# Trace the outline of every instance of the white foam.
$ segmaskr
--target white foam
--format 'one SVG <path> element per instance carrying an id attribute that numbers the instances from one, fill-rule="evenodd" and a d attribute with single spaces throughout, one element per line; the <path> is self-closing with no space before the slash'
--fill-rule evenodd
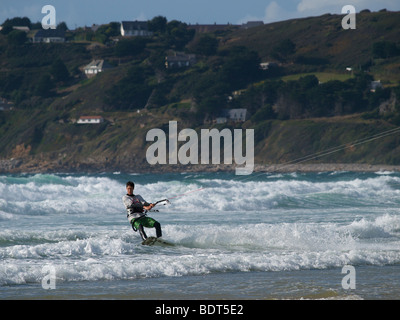
<path id="1" fill-rule="evenodd" d="M 177 246 L 169 248 L 141 246 L 139 235 L 131 230 L 126 220 L 121 198 L 125 191 L 122 173 L 112 179 L 106 176 L 89 177 L 79 176 L 30 176 L 6 181 L 0 176 L 0 220 L 10 227 L 0 229 L 0 284 L 39 283 L 43 276 L 41 272 L 43 266 L 49 264 L 55 267 L 59 281 L 126 279 L 149 277 L 192 275 L 233 271 L 274 271 L 340 267 L 346 264 L 359 265 L 383 265 L 400 263 L 400 221 L 398 208 L 399 178 L 395 175 L 376 175 L 365 179 L 336 175 L 330 179 L 320 175 L 318 180 L 310 180 L 301 175 L 270 176 L 262 181 L 245 181 L 209 179 L 201 175 L 192 175 L 186 179 L 137 183 L 135 190 L 149 201 L 178 196 L 171 199 L 172 205 L 159 207 L 161 212 L 150 214 L 162 223 L 164 237 Z M 18 228 L 13 228 L 18 220 Z"/>
<path id="2" fill-rule="evenodd" d="M 303 180 L 299 178 L 272 179 L 268 178 L 263 181 L 242 181 L 215 179 L 211 180 L 203 178 L 199 179 L 193 177 L 187 181 L 163 181 L 152 183 L 137 184 L 135 191 L 151 202 L 163 198 L 170 198 L 177 209 L 183 207 L 188 211 L 199 211 L 205 212 L 222 211 L 243 211 L 279 208 L 303 208 L 331 206 L 335 199 L 338 206 L 366 206 L 394 204 L 400 204 L 399 198 L 400 192 L 394 185 L 398 185 L 400 181 L 399 177 L 388 175 L 379 175 L 374 178 L 319 182 Z M 37 176 L 26 178 L 15 183 L 5 183 L 0 181 L 1 197 L 7 201 L 0 202 L 0 210 L 13 214 L 41 214 L 64 213 L 68 214 L 79 213 L 97 213 L 105 208 L 113 212 L 118 212 L 123 209 L 120 199 L 125 192 L 124 184 L 107 177 L 92 177 L 68 176 L 63 178 L 50 176 L 45 177 Z"/>

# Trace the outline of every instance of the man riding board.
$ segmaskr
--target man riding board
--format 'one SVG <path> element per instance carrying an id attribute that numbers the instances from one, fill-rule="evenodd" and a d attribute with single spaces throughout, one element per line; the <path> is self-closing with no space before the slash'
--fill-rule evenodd
<path id="1" fill-rule="evenodd" d="M 134 188 L 134 184 L 132 181 L 128 181 L 126 184 L 127 195 L 124 195 L 122 199 L 127 211 L 127 217 L 134 231 L 138 230 L 143 240 L 147 240 L 147 236 L 144 230 L 144 227 L 156 229 L 156 235 L 159 239 L 162 235 L 161 226 L 159 222 L 152 218 L 147 216 L 145 212 L 153 208 L 156 204 L 146 202 L 140 195 L 134 195 L 133 192 Z"/>

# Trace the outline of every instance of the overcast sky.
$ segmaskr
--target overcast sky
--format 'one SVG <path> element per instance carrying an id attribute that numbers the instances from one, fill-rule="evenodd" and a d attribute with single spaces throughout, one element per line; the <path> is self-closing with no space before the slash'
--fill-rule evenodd
<path id="1" fill-rule="evenodd" d="M 341 14 L 341 8 L 345 5 L 352 4 L 358 12 L 364 9 L 375 11 L 385 8 L 392 11 L 400 11 L 400 0 L 286 0 L 282 1 L 258 0 L 134 0 L 8 0 L 0 0 L 0 24 L 8 18 L 19 17 L 28 17 L 33 22 L 40 22 L 45 15 L 41 13 L 42 6 L 49 4 L 54 6 L 56 10 L 56 24 L 65 21 L 70 29 L 78 27 L 124 20 L 149 20 L 158 15 L 164 16 L 170 21 L 174 19 L 191 24 L 210 24 L 214 23 L 223 24 L 227 23 L 238 24 L 253 20 L 262 20 L 266 23 L 301 17 L 316 16 L 327 13 L 336 14 Z"/>

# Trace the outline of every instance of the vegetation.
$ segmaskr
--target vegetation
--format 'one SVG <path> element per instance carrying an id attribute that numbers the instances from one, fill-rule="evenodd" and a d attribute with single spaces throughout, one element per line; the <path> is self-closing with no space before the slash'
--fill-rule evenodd
<path id="1" fill-rule="evenodd" d="M 325 138 L 325 143 L 314 142 L 311 134 L 324 133 L 324 125 L 314 124 L 315 119 L 338 119 L 351 116 L 358 126 L 353 136 L 341 134 L 342 139 L 351 139 L 372 133 L 360 130 L 362 123 L 372 123 L 378 128 L 400 125 L 400 12 L 370 12 L 364 11 L 357 16 L 357 30 L 342 30 L 341 17 L 332 15 L 280 22 L 249 29 L 227 26 L 226 30 L 206 33 L 196 33 L 193 28 L 185 23 L 159 16 L 147 21 L 152 37 L 120 37 L 120 23 L 114 22 L 93 28 L 80 28 L 71 32 L 64 22 L 57 27 L 66 31 L 67 43 L 31 43 L 30 38 L 42 26 L 25 18 L 6 19 L 0 34 L 0 97 L 14 104 L 13 112 L 0 112 L 0 158 L 11 158 L 16 147 L 22 144 L 30 147 L 28 154 L 33 156 L 44 152 L 59 154 L 61 149 L 72 148 L 74 156 L 100 152 L 114 158 L 120 149 L 116 141 L 123 139 L 117 131 L 129 131 L 123 119 L 132 118 L 143 123 L 142 128 L 135 128 L 137 150 L 144 147 L 144 132 L 157 124 L 161 127 L 171 118 L 178 118 L 189 127 L 198 128 L 220 116 L 225 108 L 246 108 L 251 116 L 246 123 L 232 125 L 238 127 L 255 128 L 258 158 L 273 161 L 282 161 L 302 154 L 295 145 L 311 152 L 320 150 L 332 143 L 332 139 Z M 89 147 L 88 140 L 82 137 L 82 129 L 72 125 L 74 119 L 85 114 L 101 114 L 109 121 L 92 135 L 93 145 Z M 166 69 L 164 58 L 177 52 L 196 54 L 196 64 L 187 68 Z M 81 69 L 94 59 L 104 59 L 114 67 L 88 80 Z M 308 147 L 296 140 L 293 145 L 283 136 L 295 133 L 291 123 L 301 131 Z M 271 156 L 262 148 L 268 142 L 278 148 L 279 142 L 286 142 Z M 380 79 L 382 86 L 372 92 L 370 83 Z M 400 162 L 400 156 L 391 153 L 390 163 Z M 359 153 L 356 157 L 342 158 L 351 161 L 357 161 L 366 155 Z M 13 28 L 25 25 L 32 30 L 28 33 Z M 260 62 L 272 62 L 266 70 L 260 68 Z M 332 129 L 329 133 L 332 137 L 340 135 Z M 28 131 L 29 123 L 35 123 Z"/>

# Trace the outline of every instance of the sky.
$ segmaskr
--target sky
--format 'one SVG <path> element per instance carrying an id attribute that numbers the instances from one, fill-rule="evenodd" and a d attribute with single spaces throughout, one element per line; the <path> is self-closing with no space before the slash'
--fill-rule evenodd
<path id="1" fill-rule="evenodd" d="M 400 0 L 287 0 L 281 1 L 257 0 L 132 0 L 0 0 L 0 24 L 8 18 L 19 17 L 28 17 L 33 22 L 41 22 L 45 14 L 41 13 L 43 5 L 53 5 L 56 10 L 56 24 L 65 21 L 69 29 L 97 24 L 105 24 L 113 21 L 138 20 L 150 20 L 154 17 L 160 15 L 166 17 L 169 22 L 174 19 L 191 24 L 224 24 L 228 23 L 235 24 L 240 24 L 248 21 L 261 20 L 267 23 L 311 16 L 318 16 L 326 13 L 341 14 L 341 10 L 344 5 L 353 5 L 358 12 L 364 9 L 375 11 L 385 8 L 391 11 L 400 11 Z"/>

